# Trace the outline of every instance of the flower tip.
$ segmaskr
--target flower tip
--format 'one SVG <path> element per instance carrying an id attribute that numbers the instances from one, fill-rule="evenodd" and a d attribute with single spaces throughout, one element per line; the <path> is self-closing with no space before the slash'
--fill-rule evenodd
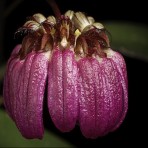
<path id="1" fill-rule="evenodd" d="M 68 10 L 65 14 L 66 17 L 70 17 L 69 18 L 71 21 L 74 15 L 74 11 L 70 10 Z"/>
<path id="2" fill-rule="evenodd" d="M 40 24 L 46 20 L 46 19 L 44 15 L 40 13 L 37 13 L 33 15 L 33 19 Z"/>
<path id="3" fill-rule="evenodd" d="M 93 27 L 94 26 L 99 29 L 104 29 L 106 27 L 102 26 L 104 25 L 98 22 L 94 22 L 96 23 L 93 23 Z"/>

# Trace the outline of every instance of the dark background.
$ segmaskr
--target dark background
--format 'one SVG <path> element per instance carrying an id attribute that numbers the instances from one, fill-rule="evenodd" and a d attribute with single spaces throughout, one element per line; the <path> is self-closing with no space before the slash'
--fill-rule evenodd
<path id="1" fill-rule="evenodd" d="M 61 133 L 56 129 L 52 123 L 48 117 L 47 119 L 47 113 L 44 114 L 45 126 L 60 136 L 64 138 L 79 147 L 86 146 L 90 147 L 111 146 L 126 146 L 138 144 L 142 145 L 146 142 L 144 134 L 147 134 L 146 129 L 147 125 L 146 118 L 148 117 L 147 112 L 148 88 L 147 83 L 148 85 L 148 70 L 148 62 L 146 61 L 133 58 L 123 55 L 127 64 L 128 79 L 129 85 L 129 107 L 127 115 L 123 123 L 118 130 L 104 137 L 93 140 L 85 139 L 82 135 L 78 126 L 72 132 L 68 133 Z M 71 10 L 84 12 L 89 15 L 94 17 L 97 21 L 101 22 L 108 21 L 126 21 L 136 23 L 147 24 L 147 20 L 146 13 L 147 9 L 145 4 L 141 1 L 136 2 L 128 1 L 109 1 L 111 2 L 100 0 L 102 1 L 96 0 L 56 0 L 60 8 L 62 13 L 63 13 L 69 9 Z M 46 0 L 31 0 L 29 1 L 24 1 L 19 5 L 8 15 L 5 12 L 3 19 L 4 23 L 3 30 L 4 31 L 2 41 L 3 39 L 3 43 L 0 58 L 2 63 L 7 61 L 13 48 L 16 44 L 21 42 L 21 39 L 14 39 L 14 34 L 17 29 L 23 25 L 26 20 L 26 17 L 38 12 L 43 13 L 46 17 L 50 15 L 54 15 L 51 9 Z M 5 0 L 5 6 L 7 7 L 14 1 L 12 0 Z"/>

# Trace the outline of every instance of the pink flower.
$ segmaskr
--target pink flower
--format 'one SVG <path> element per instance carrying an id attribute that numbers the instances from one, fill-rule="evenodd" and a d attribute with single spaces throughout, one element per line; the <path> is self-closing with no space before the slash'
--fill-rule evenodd
<path id="1" fill-rule="evenodd" d="M 7 64 L 7 68 L 4 81 L 4 91 L 3 89 L 5 107 L 8 113 L 24 137 L 29 138 L 42 138 L 44 133 L 43 116 L 43 103 L 44 99 L 48 99 L 48 107 L 51 118 L 57 128 L 63 132 L 70 132 L 78 122 L 83 135 L 87 138 L 96 138 L 100 136 L 103 136 L 117 129 L 123 121 L 126 115 L 128 107 L 127 75 L 125 62 L 121 54 L 114 51 L 110 48 L 109 41 L 105 28 L 101 23 L 97 23 L 94 19 L 80 12 L 75 13 L 69 10 L 59 18 L 57 18 L 50 16 L 46 18 L 41 14 L 35 14 L 16 32 L 24 32 L 26 35 L 21 44 L 16 46 L 13 51 Z M 45 98 L 45 89 L 47 89 L 47 98 Z"/>

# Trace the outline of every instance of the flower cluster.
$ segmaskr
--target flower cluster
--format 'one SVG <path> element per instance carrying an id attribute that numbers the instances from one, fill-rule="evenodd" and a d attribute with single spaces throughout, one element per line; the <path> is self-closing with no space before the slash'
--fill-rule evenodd
<path id="1" fill-rule="evenodd" d="M 44 99 L 47 99 L 49 113 L 53 122 L 58 129 L 63 132 L 70 132 L 75 126 L 77 122 L 83 134 L 86 138 L 96 138 L 100 136 L 103 136 L 116 129 L 120 126 L 126 116 L 128 105 L 127 78 L 126 65 L 122 55 L 114 51 L 110 48 L 108 35 L 106 29 L 101 23 L 95 22 L 94 18 L 86 15 L 81 12 L 74 12 L 70 10 L 59 18 L 52 16 L 46 18 L 41 14 L 34 14 L 22 27 L 17 30 L 17 33 L 25 33 L 22 43 L 16 46 L 13 51 L 8 62 L 4 82 L 4 101 L 7 112 L 14 121 L 16 125 L 24 137 L 29 138 L 42 138 L 44 133 L 43 116 L 43 103 Z M 45 96 L 45 90 L 47 90 L 47 98 L 43 97 Z"/>

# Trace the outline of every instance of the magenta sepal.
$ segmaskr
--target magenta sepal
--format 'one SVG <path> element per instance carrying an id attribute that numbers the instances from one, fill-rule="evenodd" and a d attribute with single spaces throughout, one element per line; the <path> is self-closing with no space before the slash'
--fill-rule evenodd
<path id="1" fill-rule="evenodd" d="M 78 61 L 78 67 L 80 72 L 81 80 L 82 78 L 81 89 L 81 94 L 79 98 L 80 109 L 79 116 L 80 127 L 82 132 L 85 137 L 90 138 L 96 138 L 100 136 L 103 136 L 116 129 L 117 129 L 122 122 L 125 117 L 127 110 L 128 107 L 127 102 L 127 82 L 126 67 L 124 63 L 123 58 L 118 56 L 116 52 L 113 52 L 113 59 L 111 58 L 104 58 L 100 61 L 95 58 L 89 57 L 82 58 L 82 59 Z M 118 67 L 117 62 L 120 62 Z"/>
<path id="2" fill-rule="evenodd" d="M 76 62 L 74 58 L 74 53 L 68 49 L 62 51 L 56 48 L 53 52 L 51 60 L 49 64 L 48 75 L 48 104 L 49 112 L 54 123 L 56 127 L 60 130 L 64 132 L 67 132 L 73 129 L 77 120 L 78 112 L 78 86 L 77 82 L 78 76 L 78 71 Z"/>
<path id="3" fill-rule="evenodd" d="M 37 138 L 41 139 L 43 136 L 44 131 L 42 115 L 43 113 L 43 103 L 44 93 L 47 76 L 48 62 L 48 58 L 46 57 L 44 52 L 42 53 L 43 52 L 38 53 L 32 52 L 27 55 L 25 59 L 21 60 L 16 56 L 14 50 L 13 53 L 10 58 L 8 62 L 5 79 L 4 82 L 4 95 L 5 101 L 4 99 L 5 106 L 8 112 L 16 124 L 23 136 L 27 138 Z M 18 49 L 21 46 L 17 46 Z M 17 49 L 13 49 L 16 50 L 17 52 Z"/>
<path id="4" fill-rule="evenodd" d="M 107 53 L 107 57 L 102 58 L 94 57 L 85 57 L 77 58 L 74 53 L 73 49 L 66 49 L 62 50 L 58 47 L 54 48 L 52 52 L 37 52 L 33 51 L 27 54 L 25 58 L 21 61 L 18 55 L 21 45 L 16 45 L 7 64 L 6 74 L 4 80 L 4 101 L 5 107 L 9 115 L 15 122 L 23 136 L 27 138 L 42 138 L 44 133 L 43 120 L 42 113 L 43 115 L 43 102 L 45 90 L 45 85 L 47 84 L 47 96 L 49 113 L 53 122 L 58 129 L 63 132 L 68 132 L 75 128 L 76 123 L 79 124 L 83 135 L 87 138 L 91 138 L 93 139 L 108 134 L 108 133 L 117 129 L 123 121 L 126 115 L 128 107 L 128 90 L 126 67 L 125 61 L 120 54 L 109 49 Z M 46 82 L 48 79 L 48 84 Z"/>

